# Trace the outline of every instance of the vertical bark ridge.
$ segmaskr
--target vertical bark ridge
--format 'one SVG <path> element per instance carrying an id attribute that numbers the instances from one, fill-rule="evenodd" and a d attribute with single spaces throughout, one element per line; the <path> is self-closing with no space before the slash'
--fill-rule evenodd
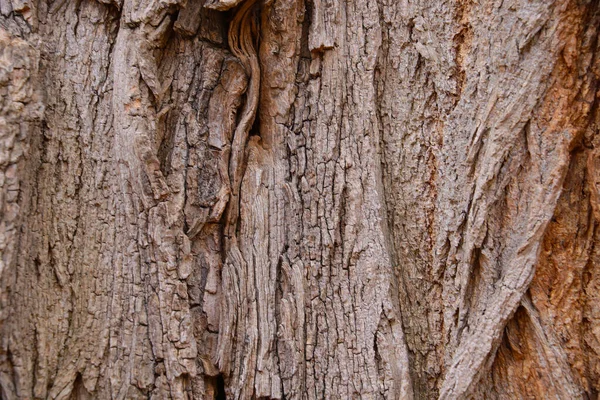
<path id="1" fill-rule="evenodd" d="M 22 241 L 22 224 L 26 223 L 28 217 L 22 212 L 27 208 L 23 200 L 30 197 L 33 185 L 29 180 L 33 174 L 26 161 L 28 152 L 35 147 L 34 132 L 39 131 L 44 108 L 42 94 L 38 88 L 42 73 L 39 69 L 40 51 L 34 47 L 36 38 L 22 18 L 14 17 L 0 20 L 0 79 L 0 269 L 0 338 L 0 398 L 15 399 L 18 394 L 30 395 L 32 386 L 27 371 L 32 367 L 27 356 L 27 347 L 21 347 L 19 343 L 26 346 L 33 343 L 32 334 L 20 338 L 6 328 L 20 314 L 14 298 L 19 292 L 18 281 L 29 274 L 25 271 L 16 272 L 19 261 L 19 245 Z M 20 327 L 27 328 L 33 317 L 23 316 L 19 323 Z M 6 15 L 5 5 L 0 11 L 1 15 Z"/>
<path id="2" fill-rule="evenodd" d="M 383 39 L 383 44 L 378 61 L 376 79 L 378 112 L 380 119 L 383 179 L 388 213 L 388 222 L 393 245 L 391 249 L 394 267 L 399 279 L 399 301 L 401 305 L 403 326 L 409 351 L 411 373 L 416 397 L 436 398 L 445 366 L 439 361 L 444 354 L 443 325 L 443 270 L 435 265 L 435 234 L 437 230 L 436 205 L 440 183 L 439 176 L 442 136 L 446 118 L 456 105 L 460 96 L 460 69 L 455 48 L 464 42 L 457 42 L 460 25 L 462 3 L 429 2 L 421 5 L 404 2 L 381 1 L 379 5 Z"/>
<path id="3" fill-rule="evenodd" d="M 580 21 L 586 8 L 567 3 L 541 5 L 522 27 L 528 32 L 521 35 L 526 39 L 518 43 L 519 63 L 531 57 L 538 58 L 511 77 L 504 75 L 505 83 L 518 78 L 524 83 L 514 93 L 514 99 L 500 95 L 503 85 L 499 80 L 493 88 L 481 120 L 471 135 L 462 157 L 467 162 L 464 169 L 475 174 L 471 194 L 462 198 L 467 202 L 463 221 L 457 232 L 464 231 L 462 237 L 456 237 L 458 247 L 456 272 L 452 267 L 454 263 L 449 263 L 446 275 L 445 297 L 448 306 L 455 301 L 456 307 L 446 307 L 446 324 L 448 328 L 450 349 L 454 349 L 440 396 L 452 398 L 467 394 L 491 365 L 505 325 L 518 306 L 532 279 L 542 237 L 559 197 L 569 161 L 569 152 L 574 140 L 584 128 L 577 122 L 590 111 L 586 103 L 577 100 L 579 89 L 588 85 L 583 78 L 572 88 L 573 69 L 564 65 L 556 53 L 573 54 L 572 39 L 581 35 Z M 569 104 L 575 111 L 568 116 L 557 111 Z M 537 76 L 547 76 L 545 83 L 533 78 L 533 65 Z M 568 64 L 575 64 L 576 57 L 565 56 Z M 451 148 L 457 148 L 457 141 L 447 146 L 449 156 Z M 503 237 L 504 249 L 498 248 L 499 237 Z M 542 182 L 543 189 L 528 182 Z M 511 25 L 504 20 L 502 26 L 507 28 Z M 450 254 L 455 252 L 451 239 Z M 509 171 L 515 171 L 512 176 L 504 174 Z M 496 213 L 504 209 L 502 218 Z M 449 128 L 454 127 L 451 115 Z M 503 129 L 508 129 L 507 134 L 501 134 Z M 568 392 L 572 384 L 563 389 Z M 460 102 L 455 112 L 462 108 Z"/>

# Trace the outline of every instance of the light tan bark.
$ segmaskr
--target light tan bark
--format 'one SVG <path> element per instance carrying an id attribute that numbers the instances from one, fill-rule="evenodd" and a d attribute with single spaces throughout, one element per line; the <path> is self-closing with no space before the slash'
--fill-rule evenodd
<path id="1" fill-rule="evenodd" d="M 384 398 L 388 399 L 537 398 L 596 398 L 600 389 L 600 234 L 599 49 L 600 7 L 598 1 L 524 1 L 268 0 L 0 0 L 0 397 L 8 399 L 252 399 Z"/>

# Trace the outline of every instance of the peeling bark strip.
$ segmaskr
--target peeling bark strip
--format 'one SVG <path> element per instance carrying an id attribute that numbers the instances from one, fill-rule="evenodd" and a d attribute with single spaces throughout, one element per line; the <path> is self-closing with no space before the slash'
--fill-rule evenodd
<path id="1" fill-rule="evenodd" d="M 360 398 L 411 399 L 596 398 L 600 392 L 600 141 L 600 40 L 600 4 L 596 1 L 472 1 L 320 0 L 0 0 L 0 399 L 293 399 Z"/>
<path id="2" fill-rule="evenodd" d="M 230 161 L 229 172 L 232 189 L 231 197 L 225 224 L 225 235 L 235 241 L 239 209 L 239 203 L 240 189 L 245 161 L 244 157 L 246 144 L 248 140 L 249 133 L 255 118 L 258 105 L 260 81 L 260 69 L 254 43 L 258 36 L 256 21 L 253 15 L 253 10 L 256 0 L 246 0 L 237 12 L 230 24 L 228 40 L 231 51 L 241 62 L 249 79 L 245 105 L 236 128 L 232 144 L 232 151 Z"/>

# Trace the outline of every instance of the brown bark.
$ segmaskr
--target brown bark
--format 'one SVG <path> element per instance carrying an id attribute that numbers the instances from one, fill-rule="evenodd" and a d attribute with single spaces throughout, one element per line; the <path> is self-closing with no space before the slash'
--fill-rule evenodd
<path id="1" fill-rule="evenodd" d="M 0 397 L 8 399 L 248 399 L 387 398 L 391 399 L 534 398 L 596 398 L 600 389 L 600 152 L 598 99 L 600 6 L 593 0 L 504 1 L 308 0 L 0 0 Z"/>

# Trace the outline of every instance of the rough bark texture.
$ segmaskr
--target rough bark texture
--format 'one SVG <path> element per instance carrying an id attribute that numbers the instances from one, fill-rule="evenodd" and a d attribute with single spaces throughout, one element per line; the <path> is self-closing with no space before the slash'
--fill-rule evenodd
<path id="1" fill-rule="evenodd" d="M 595 0 L 435 0 L 419 2 L 397 0 L 0 0 L 0 398 L 5 399 L 306 399 L 368 398 L 405 399 L 519 398 L 596 399 L 600 390 L 600 43 L 600 3 Z"/>

